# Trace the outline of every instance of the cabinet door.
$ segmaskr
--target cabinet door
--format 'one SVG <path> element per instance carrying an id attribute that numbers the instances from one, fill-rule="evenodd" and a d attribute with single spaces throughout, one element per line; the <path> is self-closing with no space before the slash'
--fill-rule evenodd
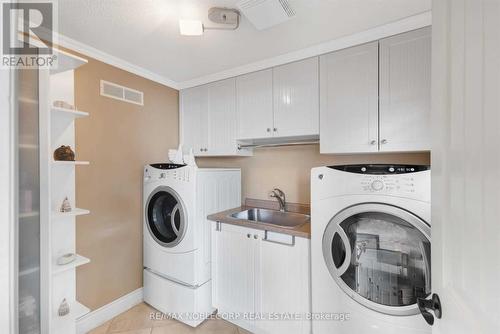
<path id="1" fill-rule="evenodd" d="M 303 60 L 273 68 L 273 81 L 274 125 L 273 130 L 274 136 L 284 137 L 289 136 L 319 135 L 319 89 L 318 66 L 318 57 Z"/>
<path id="2" fill-rule="evenodd" d="M 266 315 L 270 314 L 276 317 L 256 322 L 256 326 L 268 333 L 279 334 L 310 334 L 311 322 L 304 318 L 311 312 L 310 297 L 310 268 L 309 264 L 310 248 L 310 240 L 271 232 L 267 232 L 267 237 L 260 244 L 260 255 L 256 294 L 257 312 Z M 292 320 L 280 315 L 291 315 L 305 317 L 301 320 Z M 292 245 L 282 244 L 265 240 L 271 237 L 270 233 L 274 234 L 272 239 Z"/>
<path id="3" fill-rule="evenodd" d="M 219 81 L 208 85 L 208 102 L 209 144 L 205 154 L 210 155 L 225 155 L 236 154 L 237 148 L 236 138 L 237 130 L 236 98 L 235 83 L 235 77 L 230 79 Z"/>
<path id="4" fill-rule="evenodd" d="M 261 71 L 248 74 L 237 77 L 236 81 L 238 122 L 238 139 L 247 139 L 264 138 L 272 136 L 273 120 L 272 84 L 273 80 L 271 69 Z"/>
<path id="5" fill-rule="evenodd" d="M 226 224 L 222 224 L 220 231 L 214 231 L 212 234 L 212 259 L 213 299 L 214 307 L 218 308 L 220 313 L 227 312 L 243 314 L 247 314 L 255 312 L 254 294 L 256 241 L 254 238 L 254 230 L 237 226 Z"/>
<path id="6" fill-rule="evenodd" d="M 345 153 L 378 152 L 378 42 L 373 42 L 324 55 L 320 57 L 320 114 L 321 121 L 320 130 L 320 153 Z"/>
<path id="7" fill-rule="evenodd" d="M 181 131 L 182 135 L 181 139 L 184 149 L 188 149 L 193 148 L 195 154 L 199 155 L 205 152 L 205 148 L 208 148 L 208 90 L 206 85 L 185 89 L 180 92 L 181 116 Z"/>
<path id="8" fill-rule="evenodd" d="M 380 41 L 380 151 L 412 151 L 429 150 L 431 135 L 430 128 L 431 86 L 431 28 L 424 28 L 407 33 L 384 39 Z"/>

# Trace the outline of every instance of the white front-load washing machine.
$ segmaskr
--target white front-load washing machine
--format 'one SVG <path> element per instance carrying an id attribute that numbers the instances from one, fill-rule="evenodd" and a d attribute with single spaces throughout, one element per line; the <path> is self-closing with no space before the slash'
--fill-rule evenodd
<path id="1" fill-rule="evenodd" d="M 426 298 L 431 292 L 430 185 L 430 171 L 428 166 L 410 165 L 346 165 L 338 166 L 313 168 L 311 174 L 311 218 L 312 290 L 313 334 L 375 334 L 379 333 L 408 334 L 426 334 L 432 332 L 420 313 L 417 304 L 417 298 Z"/>
<path id="2" fill-rule="evenodd" d="M 191 326 L 196 326 L 214 311 L 211 300 L 210 225 L 205 217 L 210 214 L 241 206 L 241 169 L 217 168 L 199 168 L 192 166 L 164 163 L 145 165 L 144 172 L 143 215 L 144 222 L 143 231 L 144 301 L 161 311 Z"/>

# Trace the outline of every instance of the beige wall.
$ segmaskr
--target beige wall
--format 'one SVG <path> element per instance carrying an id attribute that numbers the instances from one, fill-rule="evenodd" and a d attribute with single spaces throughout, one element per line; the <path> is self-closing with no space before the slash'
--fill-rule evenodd
<path id="1" fill-rule="evenodd" d="M 168 149 L 178 145 L 178 91 L 169 88 L 89 58 L 89 63 L 75 71 L 75 103 L 78 108 L 90 113 L 90 117 L 81 119 L 76 122 L 76 151 L 78 159 L 91 161 L 90 166 L 78 167 L 76 177 L 78 206 L 92 210 L 90 215 L 79 217 L 77 223 L 77 252 L 90 258 L 92 262 L 77 269 L 77 299 L 92 309 L 102 306 L 142 286 L 142 175 L 143 167 L 146 163 L 165 161 Z M 124 85 L 144 92 L 145 105 L 141 107 L 104 97 L 99 96 L 99 84 L 101 79 Z"/>
<path id="2" fill-rule="evenodd" d="M 276 186 L 286 192 L 288 202 L 310 204 L 310 169 L 314 167 L 338 164 L 371 163 L 393 163 L 430 164 L 430 153 L 381 154 L 337 155 L 319 155 L 319 145 L 308 146 L 256 149 L 253 157 L 223 158 L 198 158 L 197 162 L 200 167 L 242 167 L 242 199 L 247 198 L 268 199 L 268 192 Z"/>

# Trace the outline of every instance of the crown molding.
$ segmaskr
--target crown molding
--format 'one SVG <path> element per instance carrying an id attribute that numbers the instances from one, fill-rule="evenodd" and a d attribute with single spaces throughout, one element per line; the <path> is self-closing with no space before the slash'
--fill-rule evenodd
<path id="1" fill-rule="evenodd" d="M 378 40 L 387 37 L 432 25 L 432 15 L 430 10 L 416 15 L 411 16 L 367 30 L 319 44 L 306 48 L 256 62 L 189 80 L 178 83 L 178 89 L 183 89 L 233 77 L 248 73 L 257 71 L 316 56 L 346 48 Z"/>
<path id="2" fill-rule="evenodd" d="M 58 44 L 63 47 L 74 51 L 108 64 L 129 72 L 153 81 L 178 90 L 179 88 L 178 83 L 170 79 L 131 63 L 120 58 L 99 50 L 84 43 L 75 40 L 61 34 L 58 34 Z"/>

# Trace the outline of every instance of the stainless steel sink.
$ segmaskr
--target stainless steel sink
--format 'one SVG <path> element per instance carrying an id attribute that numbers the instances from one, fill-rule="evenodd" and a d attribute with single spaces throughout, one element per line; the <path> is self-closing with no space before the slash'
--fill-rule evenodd
<path id="1" fill-rule="evenodd" d="M 310 216 L 303 214 L 271 210 L 265 209 L 253 208 L 251 209 L 235 213 L 231 215 L 232 218 L 248 220 L 262 223 L 275 225 L 286 228 L 293 228 L 304 224 L 310 222 Z"/>

